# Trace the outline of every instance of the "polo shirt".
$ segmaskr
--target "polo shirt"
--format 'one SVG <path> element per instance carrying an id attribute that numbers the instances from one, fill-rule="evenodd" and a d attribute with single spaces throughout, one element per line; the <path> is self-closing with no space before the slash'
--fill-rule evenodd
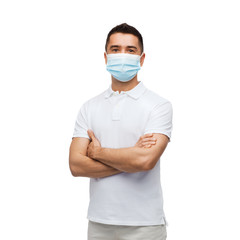
<path id="1" fill-rule="evenodd" d="M 83 103 L 78 113 L 74 128 L 73 137 L 82 137 L 89 138 L 86 130 L 91 129 L 104 148 L 122 148 L 133 147 L 142 135 L 149 133 L 162 133 L 171 138 L 172 126 L 172 105 L 170 101 L 160 96 L 155 92 L 145 87 L 141 80 L 134 88 L 128 91 L 113 91 L 111 83 L 108 89 Z M 143 226 L 165 224 L 167 223 L 163 208 L 163 197 L 160 179 L 160 157 L 153 169 L 146 171 L 132 173 L 124 172 L 110 176 L 99 178 L 90 178 L 90 199 L 88 208 L 87 219 L 97 222 L 107 224 L 137 226 Z"/>

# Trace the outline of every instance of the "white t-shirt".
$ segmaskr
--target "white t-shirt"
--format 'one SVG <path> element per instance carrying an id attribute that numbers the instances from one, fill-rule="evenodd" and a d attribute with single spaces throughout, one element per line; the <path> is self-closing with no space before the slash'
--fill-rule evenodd
<path id="1" fill-rule="evenodd" d="M 142 135 L 149 133 L 161 133 L 166 135 L 171 139 L 172 123 L 172 104 L 166 99 L 145 87 L 143 83 L 139 82 L 137 86 L 128 91 L 115 92 L 112 90 L 111 83 L 107 90 L 83 103 L 78 113 L 74 130 L 73 137 L 85 137 L 90 139 L 87 133 L 88 128 L 92 130 L 97 138 L 100 142 L 102 147 L 109 148 L 120 148 L 133 147 Z M 154 168 L 148 171 L 132 173 L 125 172 L 102 178 L 90 178 L 90 199 L 87 216 L 89 220 L 105 224 L 142 226 L 163 224 L 167 224 L 163 208 L 163 198 L 160 180 L 160 161 L 158 161 Z"/>

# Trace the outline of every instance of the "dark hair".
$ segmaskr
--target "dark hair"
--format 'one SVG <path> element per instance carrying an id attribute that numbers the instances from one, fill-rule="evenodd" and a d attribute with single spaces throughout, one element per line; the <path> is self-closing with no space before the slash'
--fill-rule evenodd
<path id="1" fill-rule="evenodd" d="M 142 53 L 144 49 L 143 44 L 143 40 L 142 36 L 138 30 L 132 26 L 131 26 L 126 23 L 122 23 L 122 24 L 115 26 L 108 34 L 106 41 L 105 47 L 105 51 L 107 51 L 107 46 L 109 42 L 110 36 L 115 33 L 123 33 L 132 34 L 138 38 L 140 47 L 141 49 L 141 53 Z"/>

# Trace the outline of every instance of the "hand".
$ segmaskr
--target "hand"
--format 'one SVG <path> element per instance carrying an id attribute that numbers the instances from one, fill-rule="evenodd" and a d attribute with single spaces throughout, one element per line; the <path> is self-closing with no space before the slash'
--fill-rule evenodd
<path id="1" fill-rule="evenodd" d="M 147 133 L 149 134 L 142 135 L 139 139 L 137 143 L 136 142 L 135 146 L 144 148 L 148 148 L 157 143 L 156 142 L 157 139 L 152 137 L 153 135 L 153 133 Z"/>
<path id="2" fill-rule="evenodd" d="M 87 152 L 87 156 L 94 159 L 94 157 L 96 153 L 96 151 L 99 151 L 101 147 L 101 145 L 99 141 L 95 136 L 93 131 L 89 129 L 87 132 L 89 136 L 91 139 L 91 141 L 89 145 L 88 144 Z"/>

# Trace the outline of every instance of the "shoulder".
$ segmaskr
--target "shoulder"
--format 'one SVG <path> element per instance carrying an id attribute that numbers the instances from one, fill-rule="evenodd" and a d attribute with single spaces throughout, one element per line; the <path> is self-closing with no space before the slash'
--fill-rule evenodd
<path id="1" fill-rule="evenodd" d="M 166 98 L 162 96 L 158 93 L 150 89 L 146 89 L 148 90 L 145 92 L 143 100 L 145 104 L 147 104 L 150 109 L 157 108 L 155 107 L 163 106 L 172 108 L 172 104 L 171 101 Z"/>
<path id="2" fill-rule="evenodd" d="M 97 105 L 101 103 L 104 99 L 105 94 L 106 90 L 102 92 L 97 95 L 90 98 L 84 101 L 82 105 L 83 108 L 88 109 L 89 107 Z"/>

